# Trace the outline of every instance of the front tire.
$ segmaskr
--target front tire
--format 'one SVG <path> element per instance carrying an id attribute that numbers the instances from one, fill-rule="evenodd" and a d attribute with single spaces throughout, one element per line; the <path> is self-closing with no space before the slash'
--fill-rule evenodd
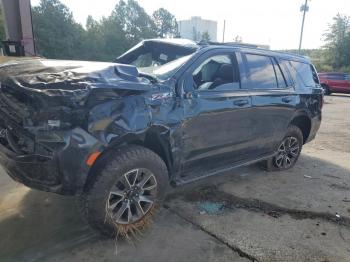
<path id="1" fill-rule="evenodd" d="M 109 237 L 120 236 L 126 236 L 130 233 L 143 230 L 150 222 L 154 213 L 154 209 L 157 207 L 164 197 L 168 183 L 168 174 L 166 165 L 159 156 L 152 151 L 140 146 L 132 145 L 113 152 L 110 160 L 104 163 L 104 167 L 99 170 L 95 175 L 95 179 L 90 182 L 81 198 L 82 209 L 85 217 L 92 228 Z"/>
<path id="2" fill-rule="evenodd" d="M 297 161 L 300 155 L 302 149 L 303 143 L 303 135 L 301 131 L 297 126 L 291 125 L 288 129 L 286 134 L 279 147 L 274 157 L 271 158 L 263 162 L 263 167 L 268 171 L 280 171 L 287 170 L 293 167 Z"/>

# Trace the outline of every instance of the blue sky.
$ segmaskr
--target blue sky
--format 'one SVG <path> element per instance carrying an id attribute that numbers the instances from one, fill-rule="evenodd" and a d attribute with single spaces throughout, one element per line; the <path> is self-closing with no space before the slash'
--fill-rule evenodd
<path id="1" fill-rule="evenodd" d="M 236 35 L 240 35 L 245 42 L 264 44 L 268 44 L 274 49 L 290 49 L 298 47 L 302 14 L 299 9 L 305 0 L 233 0 L 199 1 L 192 0 L 138 0 L 139 4 L 150 14 L 159 7 L 164 7 L 174 14 L 178 20 L 187 19 L 192 16 L 200 16 L 204 18 L 218 21 L 218 39 L 222 39 L 223 20 L 226 19 L 226 32 L 225 39 L 231 42 Z M 334 16 L 339 12 L 343 14 L 350 15 L 350 0 L 334 0 L 330 1 L 322 0 L 311 0 L 309 3 L 310 9 L 306 18 L 303 48 L 318 48 L 323 44 L 322 40 L 324 32 Z M 97 19 L 110 14 L 118 0 L 60 0 L 72 10 L 76 21 L 85 24 L 86 18 L 89 14 Z M 40 0 L 32 0 L 33 5 L 37 4 Z"/>

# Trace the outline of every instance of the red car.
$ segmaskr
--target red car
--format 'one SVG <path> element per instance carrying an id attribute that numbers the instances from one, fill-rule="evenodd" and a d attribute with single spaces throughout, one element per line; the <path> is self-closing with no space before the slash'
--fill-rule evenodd
<path id="1" fill-rule="evenodd" d="M 329 95 L 332 93 L 350 93 L 350 74 L 342 73 L 320 73 L 318 74 L 320 81 L 320 82 L 325 91 L 325 95 Z"/>

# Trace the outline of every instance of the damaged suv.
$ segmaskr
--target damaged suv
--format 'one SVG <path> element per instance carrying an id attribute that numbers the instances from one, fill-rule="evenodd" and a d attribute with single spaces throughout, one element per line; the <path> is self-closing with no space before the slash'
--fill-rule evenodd
<path id="1" fill-rule="evenodd" d="M 261 162 L 267 170 L 287 170 L 296 163 L 303 145 L 314 138 L 320 126 L 323 95 L 315 69 L 308 59 L 300 56 L 266 50 L 246 45 L 209 43 L 200 43 L 179 39 L 169 40 L 145 40 L 121 56 L 113 63 L 46 60 L 42 59 L 9 62 L 0 66 L 0 163 L 13 179 L 35 189 L 67 195 L 79 196 L 81 205 L 88 222 L 102 233 L 113 237 L 119 231 L 142 227 L 166 192 L 168 185 L 179 185 L 207 177 L 238 166 Z"/>

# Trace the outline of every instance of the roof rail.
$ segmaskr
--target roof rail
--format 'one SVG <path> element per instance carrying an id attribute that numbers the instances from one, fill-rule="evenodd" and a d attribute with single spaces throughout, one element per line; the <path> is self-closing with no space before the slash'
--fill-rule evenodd
<path id="1" fill-rule="evenodd" d="M 234 42 L 223 42 L 225 43 L 220 42 L 216 42 L 201 40 L 203 41 L 198 42 L 198 45 L 204 46 L 207 45 L 213 45 L 230 46 L 246 47 L 255 48 L 259 48 L 259 46 L 257 45 L 244 43 Z"/>
<path id="2" fill-rule="evenodd" d="M 309 56 L 303 55 L 287 50 L 274 50 L 273 52 L 279 53 L 282 54 L 291 55 L 302 58 L 309 60 L 311 60 L 311 58 Z"/>
<path id="3" fill-rule="evenodd" d="M 221 46 L 242 47 L 251 48 L 262 50 L 266 50 L 266 51 L 274 53 L 283 55 L 287 55 L 297 57 L 308 60 L 309 61 L 311 60 L 310 57 L 294 53 L 291 53 L 287 51 L 280 51 L 272 50 L 261 47 L 258 45 L 242 43 L 232 42 L 224 42 L 224 43 L 208 41 L 203 40 L 199 42 L 197 42 L 197 45 L 202 46 L 208 46 L 212 45 Z"/>

